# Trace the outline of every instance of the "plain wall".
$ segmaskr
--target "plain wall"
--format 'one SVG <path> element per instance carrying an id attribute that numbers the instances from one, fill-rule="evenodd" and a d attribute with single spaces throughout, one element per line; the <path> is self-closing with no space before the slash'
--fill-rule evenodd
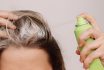
<path id="1" fill-rule="evenodd" d="M 104 0 L 0 0 L 0 10 L 21 10 L 23 9 L 32 10 L 42 13 L 45 19 L 48 22 L 53 34 L 57 40 L 59 44 L 62 51 L 62 52 L 64 59 L 66 67 L 66 70 L 84 70 L 81 63 L 79 62 L 79 58 L 75 53 L 75 52 L 77 45 L 76 40 L 74 34 L 74 28 L 76 21 L 76 16 L 83 12 L 87 12 L 95 17 L 97 21 L 102 29 L 103 31 L 104 29 L 103 30 L 104 23 L 103 25 L 104 21 Z"/>

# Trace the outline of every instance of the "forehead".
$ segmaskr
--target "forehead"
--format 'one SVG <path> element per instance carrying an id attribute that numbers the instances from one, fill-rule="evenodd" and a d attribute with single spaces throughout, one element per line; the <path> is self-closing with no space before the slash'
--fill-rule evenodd
<path id="1" fill-rule="evenodd" d="M 13 69 L 14 70 L 35 70 L 41 67 L 43 69 L 38 69 L 41 70 L 45 70 L 46 69 L 47 70 L 47 67 L 50 67 L 49 60 L 48 62 L 48 57 L 47 53 L 43 50 L 42 49 L 38 49 L 34 48 L 36 49 L 30 48 L 32 49 L 28 48 L 18 48 L 10 47 L 5 50 L 3 52 L 1 56 L 1 65 L 3 69 L 3 67 L 6 68 L 5 67 L 9 69 L 4 69 L 5 70 L 10 70 L 12 67 Z M 18 69 L 19 68 L 21 69 Z"/>
<path id="2" fill-rule="evenodd" d="M 33 48 L 23 48 L 25 47 L 18 48 L 14 47 L 10 47 L 6 49 L 5 49 L 2 54 L 1 57 L 6 57 L 15 59 L 18 58 L 19 60 L 19 58 L 23 59 L 21 58 L 25 59 L 27 59 L 23 57 L 26 57 L 30 59 L 33 58 L 33 59 L 37 59 L 37 57 L 43 57 L 47 59 L 48 55 L 47 54 L 43 49 Z"/>

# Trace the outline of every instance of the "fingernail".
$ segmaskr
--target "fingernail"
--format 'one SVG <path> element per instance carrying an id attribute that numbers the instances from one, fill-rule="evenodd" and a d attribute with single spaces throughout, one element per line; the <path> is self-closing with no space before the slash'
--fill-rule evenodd
<path id="1" fill-rule="evenodd" d="M 76 54 L 79 55 L 80 55 L 80 51 L 78 50 L 76 50 Z"/>

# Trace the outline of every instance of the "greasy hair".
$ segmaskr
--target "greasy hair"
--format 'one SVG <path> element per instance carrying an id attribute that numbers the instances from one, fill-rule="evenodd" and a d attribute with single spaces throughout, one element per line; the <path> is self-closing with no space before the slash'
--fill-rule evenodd
<path id="1" fill-rule="evenodd" d="M 47 24 L 44 20 L 40 13 L 28 10 L 22 10 L 20 11 L 12 11 L 12 13 L 13 13 L 19 17 L 17 20 L 13 21 L 11 21 L 16 27 L 16 29 L 15 30 L 7 28 L 7 27 L 1 30 L 3 30 L 7 32 L 7 34 L 8 38 L 0 38 L 0 48 L 2 51 L 3 53 L 3 49 L 4 50 L 8 47 L 12 45 L 18 46 L 16 48 L 24 47 L 25 48 L 37 48 L 42 49 L 47 52 L 47 53 L 49 57 L 49 61 L 51 65 L 53 70 L 65 70 L 65 68 L 63 58 L 59 47 L 56 41 L 52 35 L 50 30 Z"/>

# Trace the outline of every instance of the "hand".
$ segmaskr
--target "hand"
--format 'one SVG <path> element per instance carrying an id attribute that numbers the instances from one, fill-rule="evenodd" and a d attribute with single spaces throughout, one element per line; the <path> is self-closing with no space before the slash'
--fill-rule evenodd
<path id="1" fill-rule="evenodd" d="M 16 29 L 16 25 L 15 27 L 12 22 L 9 20 L 14 20 L 18 19 L 18 16 L 14 15 L 12 12 L 8 11 L 0 11 L 0 26 L 6 26 L 7 24 L 7 27 L 12 29 Z M 7 37 L 6 32 L 0 30 L 0 37 L 6 37 L 6 35 Z"/>
<path id="2" fill-rule="evenodd" d="M 80 56 L 80 60 L 83 64 L 83 65 L 86 70 L 89 66 L 89 65 L 94 59 L 99 58 L 100 58 L 103 64 L 104 64 L 104 34 L 100 29 L 95 20 L 93 17 L 87 14 L 84 13 L 79 16 L 82 16 L 84 18 L 89 22 L 90 22 L 93 27 L 93 28 L 87 30 L 80 36 L 79 41 L 79 47 L 80 47 L 84 46 L 82 51 L 80 53 L 78 49 L 77 51 L 77 54 L 81 55 Z M 96 39 L 91 43 L 89 44 L 85 42 L 85 40 L 90 37 Z M 90 52 L 92 53 L 90 53 L 89 55 L 89 51 Z M 92 50 L 96 50 L 94 51 Z M 93 51 L 93 52 L 91 52 L 91 51 Z"/>

